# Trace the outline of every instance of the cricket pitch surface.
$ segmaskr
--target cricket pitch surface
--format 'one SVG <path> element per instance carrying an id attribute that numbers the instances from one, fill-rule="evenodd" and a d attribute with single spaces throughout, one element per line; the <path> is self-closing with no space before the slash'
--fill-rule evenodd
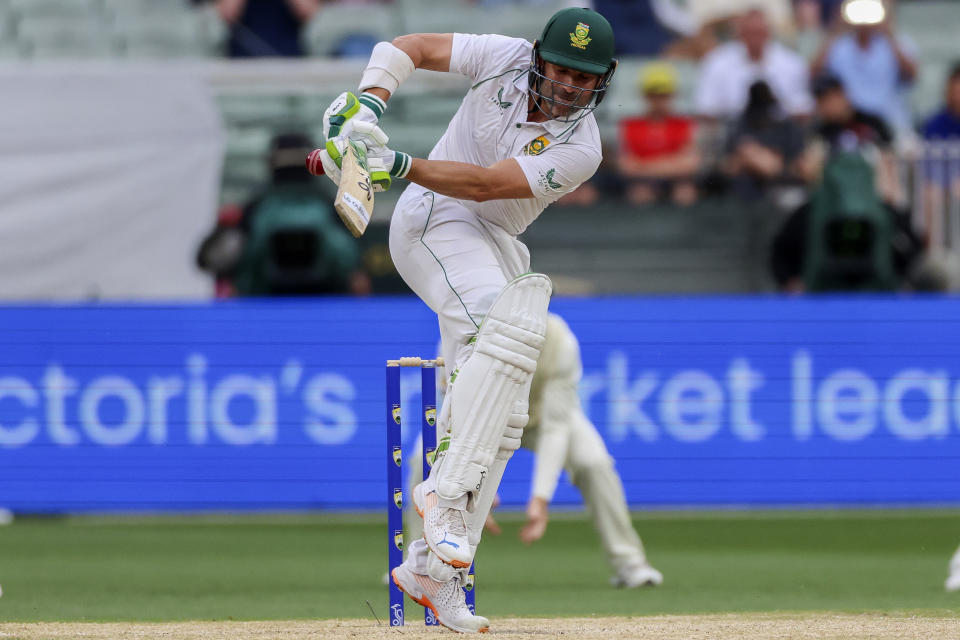
<path id="1" fill-rule="evenodd" d="M 491 630 L 482 637 L 521 640 L 556 637 L 583 640 L 635 639 L 666 640 L 887 640 L 960 640 L 960 617 L 933 617 L 879 613 L 849 614 L 806 613 L 802 614 L 741 614 L 568 618 L 504 618 L 491 620 Z M 420 620 L 412 620 L 407 626 L 391 628 L 373 620 L 337 619 L 312 621 L 200 621 L 157 623 L 49 623 L 0 623 L 0 639 L 37 640 L 81 639 L 86 640 L 116 640 L 158 638 L 165 640 L 278 640 L 344 638 L 358 640 L 402 637 L 410 640 L 463 637 L 442 628 L 425 628 Z"/>

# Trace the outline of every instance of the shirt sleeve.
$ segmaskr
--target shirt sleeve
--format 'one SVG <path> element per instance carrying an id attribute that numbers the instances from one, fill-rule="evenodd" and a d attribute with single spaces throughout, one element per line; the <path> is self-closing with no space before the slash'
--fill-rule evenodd
<path id="1" fill-rule="evenodd" d="M 915 41 L 910 36 L 903 34 L 898 34 L 896 37 L 896 42 L 905 56 L 915 63 L 918 59 L 918 47 Z M 900 73 L 899 78 L 900 85 L 909 86 L 917 80 L 915 79 L 911 81 L 904 78 Z"/>
<path id="2" fill-rule="evenodd" d="M 475 82 L 508 70 L 514 67 L 520 47 L 526 41 L 496 34 L 482 34 L 484 35 L 453 33 L 449 72 L 459 73 L 470 78 Z"/>
<path id="3" fill-rule="evenodd" d="M 790 116 L 807 116 L 814 110 L 814 101 L 810 91 L 810 83 L 809 70 L 805 61 L 796 54 L 790 53 L 791 65 L 790 75 L 792 84 L 784 101 L 784 109 Z"/>
<path id="4" fill-rule="evenodd" d="M 721 77 L 718 73 L 718 55 L 708 55 L 702 65 L 695 91 L 694 100 L 694 109 L 698 115 L 715 117 L 724 115 L 724 105 L 722 101 L 721 92 L 718 84 Z"/>
<path id="5" fill-rule="evenodd" d="M 565 144 L 561 143 L 537 155 L 531 156 L 522 155 L 515 158 L 523 171 L 533 194 L 536 198 L 549 204 L 575 189 L 593 175 L 599 166 L 602 158 L 600 151 L 581 144 Z"/>

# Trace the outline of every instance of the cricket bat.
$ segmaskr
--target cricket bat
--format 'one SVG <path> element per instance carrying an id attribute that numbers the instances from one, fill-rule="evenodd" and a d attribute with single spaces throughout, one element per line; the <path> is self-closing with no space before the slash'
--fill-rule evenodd
<path id="1" fill-rule="evenodd" d="M 352 141 L 348 141 L 348 145 L 344 151 L 341 169 L 341 178 L 335 200 L 334 207 L 341 220 L 354 237 L 360 237 L 365 231 L 369 223 L 374 207 L 374 196 L 366 158 L 366 148 Z"/>

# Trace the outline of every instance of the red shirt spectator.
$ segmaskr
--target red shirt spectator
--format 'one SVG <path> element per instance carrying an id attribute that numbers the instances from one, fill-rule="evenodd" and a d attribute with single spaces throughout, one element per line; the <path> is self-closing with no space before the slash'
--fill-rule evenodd
<path id="1" fill-rule="evenodd" d="M 676 85 L 675 74 L 670 66 L 663 64 L 650 64 L 641 72 L 640 86 L 647 104 L 647 112 L 642 116 L 623 120 L 620 124 L 620 150 L 618 164 L 619 174 L 626 184 L 626 199 L 635 204 L 645 204 L 665 197 L 682 205 L 692 204 L 697 198 L 695 180 L 700 161 L 694 138 L 696 124 L 693 119 L 676 114 L 673 110 L 673 101 Z"/>
<path id="2" fill-rule="evenodd" d="M 693 140 L 695 124 L 691 118 L 675 115 L 669 115 L 661 119 L 651 119 L 645 116 L 625 119 L 620 122 L 620 138 L 624 152 L 637 158 L 647 160 L 680 152 L 687 148 Z"/>

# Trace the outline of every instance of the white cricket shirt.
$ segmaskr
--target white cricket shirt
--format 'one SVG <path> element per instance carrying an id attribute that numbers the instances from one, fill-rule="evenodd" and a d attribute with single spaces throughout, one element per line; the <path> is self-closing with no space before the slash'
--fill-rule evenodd
<path id="1" fill-rule="evenodd" d="M 453 36 L 450 70 L 468 76 L 474 83 L 442 136 L 429 155 L 429 159 L 457 161 L 487 167 L 507 158 L 515 158 L 524 172 L 535 197 L 523 199 L 493 200 L 481 203 L 465 200 L 459 202 L 483 219 L 499 226 L 515 236 L 521 234 L 550 203 L 574 189 L 594 174 L 602 158 L 599 132 L 593 113 L 589 114 L 574 124 L 550 120 L 538 123 L 527 122 L 528 76 L 532 44 L 525 40 L 496 35 L 458 34 Z"/>

